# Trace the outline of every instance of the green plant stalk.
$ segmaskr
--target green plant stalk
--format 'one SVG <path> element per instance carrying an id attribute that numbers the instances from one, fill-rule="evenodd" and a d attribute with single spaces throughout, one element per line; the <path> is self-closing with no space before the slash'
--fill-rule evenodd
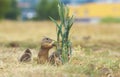
<path id="1" fill-rule="evenodd" d="M 61 23 L 59 24 L 52 18 L 50 17 L 51 20 L 56 24 L 57 30 L 57 50 L 58 52 L 61 48 L 61 52 L 60 52 L 62 56 L 62 59 L 63 63 L 64 63 L 68 62 L 68 54 L 69 56 L 72 51 L 71 48 L 71 43 L 69 38 L 69 34 L 72 26 L 73 24 L 73 16 L 71 17 L 69 17 L 69 9 L 63 4 L 59 1 L 58 10 L 60 18 Z M 59 41 L 62 40 L 61 42 Z"/>

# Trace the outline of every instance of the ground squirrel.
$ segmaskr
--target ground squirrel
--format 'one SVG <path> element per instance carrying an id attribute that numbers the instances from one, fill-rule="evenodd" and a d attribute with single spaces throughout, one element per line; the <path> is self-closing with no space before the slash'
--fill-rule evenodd
<path id="1" fill-rule="evenodd" d="M 56 51 L 52 53 L 49 57 L 49 63 L 51 64 L 53 64 L 57 66 L 64 64 L 62 63 L 61 50 L 58 51 Z"/>
<path id="2" fill-rule="evenodd" d="M 20 62 L 30 62 L 31 60 L 32 54 L 30 50 L 31 49 L 26 49 L 24 53 L 20 58 Z"/>
<path id="3" fill-rule="evenodd" d="M 49 51 L 54 45 L 54 41 L 51 39 L 46 37 L 44 38 L 43 38 L 41 42 L 41 46 L 40 50 L 38 54 L 38 63 L 43 64 L 49 61 L 48 60 Z"/>

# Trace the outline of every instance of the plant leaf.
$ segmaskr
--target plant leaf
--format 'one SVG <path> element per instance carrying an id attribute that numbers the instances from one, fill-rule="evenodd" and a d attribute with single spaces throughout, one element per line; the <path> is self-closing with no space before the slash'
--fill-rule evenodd
<path id="1" fill-rule="evenodd" d="M 59 30 L 60 28 L 60 27 L 56 21 L 57 20 L 55 20 L 51 17 L 49 17 L 56 25 Z"/>

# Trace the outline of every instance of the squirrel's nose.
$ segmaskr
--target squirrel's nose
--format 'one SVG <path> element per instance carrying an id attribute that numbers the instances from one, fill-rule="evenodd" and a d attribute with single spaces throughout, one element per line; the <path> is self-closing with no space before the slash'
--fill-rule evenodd
<path id="1" fill-rule="evenodd" d="M 52 43 L 53 46 L 57 46 L 57 44 L 55 40 L 53 40 Z"/>

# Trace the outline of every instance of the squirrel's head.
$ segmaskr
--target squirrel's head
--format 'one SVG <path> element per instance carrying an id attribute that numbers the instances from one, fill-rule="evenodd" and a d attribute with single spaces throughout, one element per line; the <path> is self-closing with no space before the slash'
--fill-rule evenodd
<path id="1" fill-rule="evenodd" d="M 30 49 L 26 49 L 25 52 L 26 53 L 31 54 L 31 53 Z"/>
<path id="2" fill-rule="evenodd" d="M 54 45 L 54 40 L 53 40 L 49 38 L 46 37 L 42 39 L 41 44 L 41 48 L 47 49 L 51 49 Z"/>

